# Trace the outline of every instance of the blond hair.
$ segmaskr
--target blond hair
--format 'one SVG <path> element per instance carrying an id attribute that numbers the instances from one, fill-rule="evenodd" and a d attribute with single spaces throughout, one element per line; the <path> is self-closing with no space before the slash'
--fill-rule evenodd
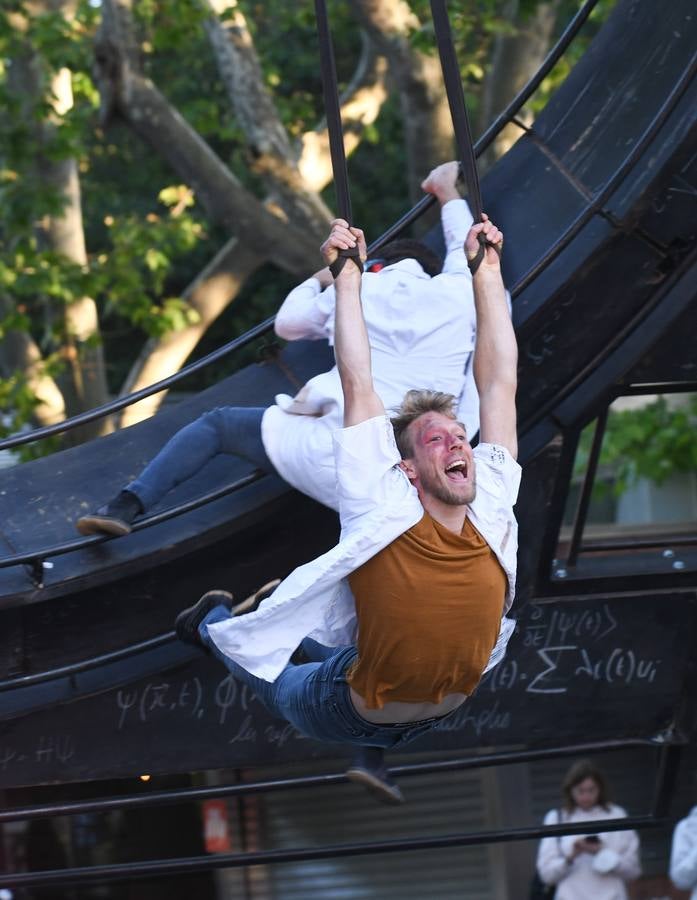
<path id="1" fill-rule="evenodd" d="M 430 412 L 440 413 L 452 419 L 456 419 L 455 410 L 456 399 L 453 394 L 426 389 L 412 389 L 406 393 L 400 406 L 391 420 L 398 449 L 403 460 L 412 458 L 414 450 L 412 441 L 409 431 L 409 426 L 419 417 Z"/>

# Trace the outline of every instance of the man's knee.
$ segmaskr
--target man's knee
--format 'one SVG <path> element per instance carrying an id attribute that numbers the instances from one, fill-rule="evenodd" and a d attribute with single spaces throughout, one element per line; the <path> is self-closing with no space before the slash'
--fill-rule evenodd
<path id="1" fill-rule="evenodd" d="M 185 429 L 189 438 L 196 436 L 202 445 L 208 448 L 210 455 L 221 453 L 240 457 L 251 462 L 258 468 L 273 471 L 273 466 L 266 455 L 263 443 L 261 429 L 265 408 L 247 407 L 221 406 L 205 412 Z"/>
<path id="2" fill-rule="evenodd" d="M 197 421 L 198 427 L 204 429 L 214 439 L 218 452 L 236 452 L 235 444 L 240 432 L 239 414 L 241 410 L 236 407 L 217 407 L 201 415 Z"/>
<path id="3" fill-rule="evenodd" d="M 221 433 L 224 433 L 226 429 L 235 423 L 241 410 L 239 407 L 227 407 L 217 407 L 204 413 L 200 416 L 198 421 L 203 423 Z"/>

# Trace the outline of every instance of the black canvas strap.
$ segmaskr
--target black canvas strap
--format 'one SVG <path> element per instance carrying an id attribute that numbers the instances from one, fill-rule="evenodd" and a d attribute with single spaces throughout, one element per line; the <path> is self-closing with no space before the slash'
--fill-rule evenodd
<path id="1" fill-rule="evenodd" d="M 482 221 L 482 205 L 480 185 L 471 131 L 457 58 L 455 51 L 446 4 L 446 0 L 430 0 L 433 22 L 440 59 L 462 174 L 465 182 L 469 204 L 475 223 Z M 473 276 L 484 258 L 486 242 L 480 235 L 480 246 L 476 256 L 467 262 Z M 495 249 L 501 254 L 498 245 Z"/>
<path id="2" fill-rule="evenodd" d="M 352 213 L 338 91 L 334 53 L 325 0 L 315 0 L 317 26 L 322 84 L 327 125 L 338 215 L 352 224 Z M 352 259 L 357 266 L 362 269 L 358 247 L 340 251 L 338 259 L 329 267 L 335 279 L 343 267 L 347 259 Z"/>
<path id="3" fill-rule="evenodd" d="M 435 33 L 458 153 L 471 211 L 475 222 L 481 221 L 482 205 L 478 173 L 472 137 L 459 68 L 455 51 L 445 0 L 430 0 Z"/>

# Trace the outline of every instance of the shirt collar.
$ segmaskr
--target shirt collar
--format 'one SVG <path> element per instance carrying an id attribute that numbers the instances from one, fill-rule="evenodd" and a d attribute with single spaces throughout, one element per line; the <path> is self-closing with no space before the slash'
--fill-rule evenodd
<path id="1" fill-rule="evenodd" d="M 430 276 L 425 272 L 420 264 L 414 258 L 407 258 L 386 266 L 380 271 L 396 270 L 407 273 L 413 276 L 430 280 Z"/>

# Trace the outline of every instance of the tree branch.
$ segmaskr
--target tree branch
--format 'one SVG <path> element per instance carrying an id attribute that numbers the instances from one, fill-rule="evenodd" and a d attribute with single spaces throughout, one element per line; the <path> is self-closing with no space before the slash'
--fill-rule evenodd
<path id="1" fill-rule="evenodd" d="M 182 180 L 191 186 L 212 219 L 238 235 L 254 235 L 256 246 L 263 247 L 266 256 L 288 271 L 299 273 L 307 271 L 308 260 L 316 256 L 317 240 L 301 230 L 289 230 L 282 210 L 263 203 L 246 190 L 208 145 L 170 104 L 149 79 L 129 67 L 124 75 L 126 61 L 118 33 L 109 30 L 116 17 L 113 10 L 119 8 L 123 0 L 104 0 L 103 9 L 112 8 L 112 13 L 105 16 L 97 39 L 96 56 L 96 77 L 101 91 L 114 95 L 115 108 L 135 132 L 172 166 Z"/>
<path id="2" fill-rule="evenodd" d="M 374 42 L 363 32 L 362 51 L 354 76 L 341 97 L 341 115 L 344 134 L 345 151 L 348 157 L 359 145 L 367 128 L 375 122 L 388 95 L 386 84 L 387 62 L 385 57 L 377 53 Z M 298 169 L 309 190 L 321 191 L 332 180 L 332 172 L 328 132 L 324 121 L 314 130 L 302 135 L 302 150 L 298 163 Z"/>
<path id="3" fill-rule="evenodd" d="M 421 197 L 420 183 L 431 168 L 453 156 L 452 125 L 439 62 L 437 55 L 428 55 L 414 49 L 409 40 L 410 31 L 419 27 L 419 21 L 405 0 L 354 0 L 353 10 L 377 47 L 388 58 L 391 76 L 399 91 L 406 137 L 408 177 L 411 197 L 414 202 Z"/>
<path id="4" fill-rule="evenodd" d="M 181 330 L 167 334 L 160 338 L 153 338 L 146 343 L 128 375 L 121 390 L 122 396 L 155 382 L 179 370 L 195 347 L 207 329 L 235 298 L 245 281 L 264 261 L 263 255 L 255 252 L 249 244 L 240 242 L 237 238 L 232 238 L 219 252 L 186 290 L 183 295 L 189 306 L 198 316 L 197 322 Z M 123 428 L 156 413 L 167 392 L 162 392 L 125 409 L 120 423 Z"/>
<path id="5" fill-rule="evenodd" d="M 36 397 L 37 404 L 34 410 L 34 418 L 38 426 L 54 424 L 64 420 L 66 412 L 63 396 L 54 379 L 45 374 L 45 366 L 41 351 L 31 335 L 24 331 L 10 329 L 0 341 L 0 366 L 5 377 L 10 377 L 18 371 L 22 373 L 27 385 Z M 5 295 L 0 295 L 0 315 L 4 318 L 14 312 L 14 304 Z"/>
<path id="6" fill-rule="evenodd" d="M 245 17 L 239 9 L 236 0 L 199 0 L 211 13 L 203 25 L 214 53 L 220 75 L 227 92 L 229 100 L 250 147 L 255 155 L 272 154 L 290 161 L 293 156 L 291 145 L 285 128 L 279 117 L 272 97 L 265 85 L 262 70 Z M 217 17 L 225 15 L 224 21 Z"/>
<path id="7" fill-rule="evenodd" d="M 254 44 L 244 16 L 237 6 L 236 0 L 200 0 L 211 13 L 205 23 L 205 29 L 232 107 L 245 135 L 251 155 L 251 168 L 265 179 L 270 192 L 265 201 L 273 206 L 279 206 L 296 228 L 309 232 L 319 244 L 324 237 L 332 214 L 316 191 L 308 187 L 298 170 L 297 159 L 272 97 L 265 85 L 262 70 Z M 226 13 L 225 21 L 221 21 L 217 16 Z"/>
<path id="8" fill-rule="evenodd" d="M 506 20 L 514 24 L 516 31 L 512 34 L 498 35 L 494 42 L 491 65 L 484 82 L 479 120 L 480 132 L 484 131 L 494 118 L 526 84 L 542 63 L 550 47 L 561 0 L 546 0 L 537 4 L 532 12 L 522 14 L 520 0 L 508 0 L 504 13 Z M 482 161 L 485 167 L 491 165 L 513 145 L 522 134 L 520 128 L 510 122 L 499 134 Z M 532 114 L 523 110 L 519 116 L 528 124 L 532 124 Z"/>

